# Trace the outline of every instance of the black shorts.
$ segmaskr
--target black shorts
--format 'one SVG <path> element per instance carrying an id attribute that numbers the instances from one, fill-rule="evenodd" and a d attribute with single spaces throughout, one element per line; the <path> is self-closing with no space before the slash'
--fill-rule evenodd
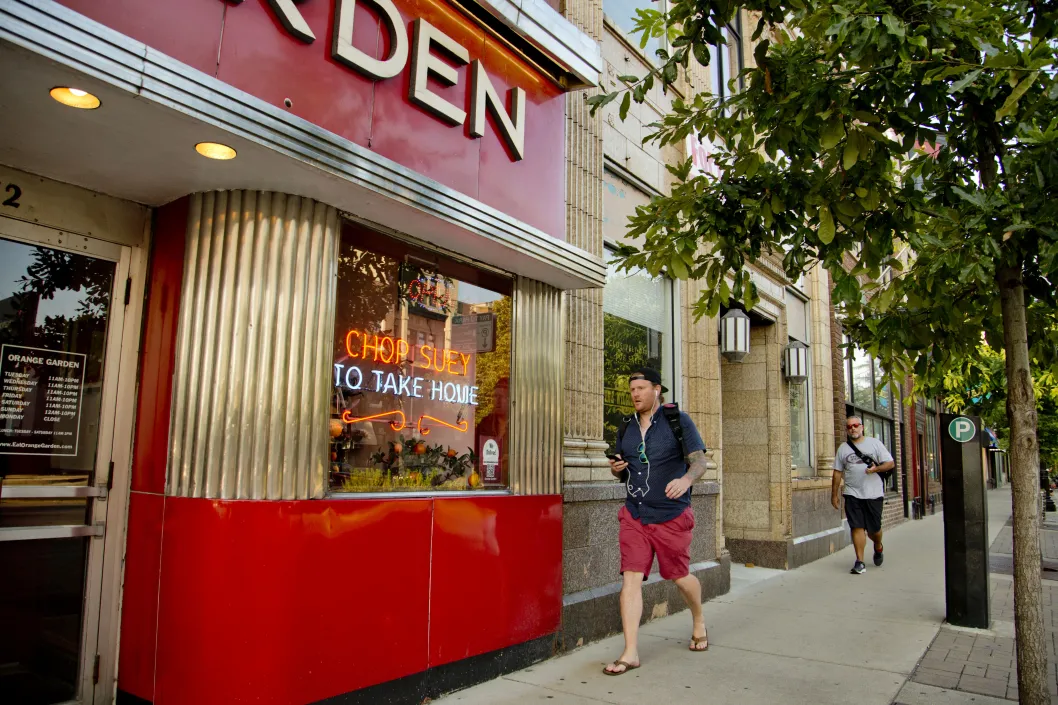
<path id="1" fill-rule="evenodd" d="M 881 529 L 884 498 L 868 499 L 862 499 L 849 495 L 844 495 L 845 505 L 845 514 L 851 529 L 859 528 L 866 529 L 867 533 L 872 534 L 878 533 Z"/>

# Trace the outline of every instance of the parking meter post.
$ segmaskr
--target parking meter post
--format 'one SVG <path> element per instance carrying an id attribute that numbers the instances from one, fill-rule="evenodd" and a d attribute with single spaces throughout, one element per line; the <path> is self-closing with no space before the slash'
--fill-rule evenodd
<path id="1" fill-rule="evenodd" d="M 989 576 L 987 500 L 982 459 L 981 420 L 977 417 L 942 414 L 940 418 L 942 473 L 947 621 L 956 626 L 987 629 L 990 625 L 989 600 Z"/>

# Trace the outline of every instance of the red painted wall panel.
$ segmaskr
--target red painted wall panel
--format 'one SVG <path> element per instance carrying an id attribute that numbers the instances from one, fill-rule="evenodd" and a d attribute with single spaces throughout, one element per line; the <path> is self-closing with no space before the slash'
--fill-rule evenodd
<path id="1" fill-rule="evenodd" d="M 218 53 L 220 45 L 223 21 L 227 3 L 222 0 L 182 0 L 178 2 L 158 0 L 56 0 L 61 4 L 154 48 L 211 76 L 216 75 Z"/>
<path id="2" fill-rule="evenodd" d="M 118 688 L 149 701 L 154 700 L 154 690 L 159 578 L 165 496 L 133 492 L 130 499 L 129 507 L 124 579 L 124 596 L 122 606 Z"/>
<path id="3" fill-rule="evenodd" d="M 526 90 L 526 111 L 525 158 L 519 162 L 513 162 L 490 109 L 487 115 L 487 127 L 481 141 L 478 199 L 506 213 L 519 213 L 521 220 L 550 234 L 565 233 L 565 206 L 550 205 L 546 207 L 526 209 L 526 204 L 565 204 L 565 153 L 562 139 L 565 123 L 565 97 L 553 83 L 537 75 L 523 63 L 509 56 L 490 37 L 486 42 L 483 63 L 497 93 L 506 101 L 508 89 L 518 86 Z"/>
<path id="4" fill-rule="evenodd" d="M 431 505 L 430 501 L 331 501 L 263 502 L 167 498 L 165 515 L 158 632 L 157 705 L 260 703 L 307 703 L 420 671 L 427 667 L 427 622 Z"/>
<path id="5" fill-rule="evenodd" d="M 372 129 L 371 147 L 380 154 L 472 197 L 478 197 L 478 183 L 480 140 L 469 138 L 469 117 L 461 126 L 452 126 L 409 101 L 410 69 L 406 68 L 399 77 L 376 84 L 375 113 Z M 411 23 L 417 17 L 423 18 L 467 49 L 471 60 L 481 57 L 484 49 L 484 32 L 462 15 L 445 5 L 429 0 L 403 0 L 397 4 L 405 20 L 405 27 L 411 43 Z M 458 80 L 456 85 L 446 87 L 431 78 L 428 84 L 432 92 L 454 105 L 469 113 L 469 64 L 458 65 L 453 61 L 448 62 L 457 69 Z M 442 49 L 435 47 L 432 53 L 446 58 Z"/>
<path id="6" fill-rule="evenodd" d="M 437 666 L 554 633 L 559 627 L 561 609 L 562 521 L 562 499 L 559 495 L 520 497 L 490 497 L 435 500 L 430 616 L 430 666 Z"/>
<path id="7" fill-rule="evenodd" d="M 413 18 L 423 17 L 467 48 L 472 58 L 482 58 L 497 89 L 504 95 L 513 84 L 527 90 L 525 159 L 514 163 L 500 141 L 491 118 L 484 138 L 469 138 L 469 116 L 465 124 L 454 128 L 409 102 L 410 60 L 397 77 L 375 83 L 330 58 L 334 0 L 315 0 L 296 5 L 317 38 L 307 45 L 285 31 L 266 0 L 249 0 L 235 5 L 219 0 L 185 0 L 178 2 L 131 0 L 59 0 L 67 6 L 274 105 L 284 107 L 284 99 L 290 98 L 292 113 L 536 227 L 556 238 L 565 239 L 564 96 L 560 90 L 486 35 L 476 24 L 442 0 L 394 0 L 405 19 L 404 31 L 409 33 Z M 363 3 L 357 3 L 354 45 L 363 50 L 376 46 L 376 56 L 388 55 L 388 40 L 380 30 L 377 16 Z M 431 80 L 432 90 L 468 112 L 470 103 L 468 66 L 458 67 L 459 83 L 449 88 Z"/>
<path id="8" fill-rule="evenodd" d="M 297 5 L 317 39 L 308 45 L 293 39 L 281 26 L 265 0 L 251 0 L 238 7 L 233 7 L 226 17 L 218 78 L 223 81 L 359 144 L 366 145 L 370 134 L 374 83 L 330 58 L 330 46 L 334 19 L 331 3 L 318 0 Z M 378 22 L 363 2 L 357 2 L 354 24 L 354 45 L 360 47 L 374 46 L 379 40 Z M 284 102 L 289 97 L 293 106 L 286 108 Z"/>
<path id="9" fill-rule="evenodd" d="M 140 379 L 139 383 L 131 484 L 133 491 L 164 493 L 171 401 L 171 382 L 175 361 L 175 349 L 184 263 L 188 199 L 184 198 L 156 210 L 149 273 Z"/>

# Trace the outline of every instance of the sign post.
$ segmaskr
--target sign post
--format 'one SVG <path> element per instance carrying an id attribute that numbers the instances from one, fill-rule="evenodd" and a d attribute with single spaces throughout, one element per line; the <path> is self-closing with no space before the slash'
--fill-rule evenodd
<path id="1" fill-rule="evenodd" d="M 942 465 L 942 476 L 947 622 L 956 626 L 986 629 L 990 626 L 988 532 L 987 500 L 982 463 L 982 428 L 980 418 L 947 414 L 940 417 Z"/>

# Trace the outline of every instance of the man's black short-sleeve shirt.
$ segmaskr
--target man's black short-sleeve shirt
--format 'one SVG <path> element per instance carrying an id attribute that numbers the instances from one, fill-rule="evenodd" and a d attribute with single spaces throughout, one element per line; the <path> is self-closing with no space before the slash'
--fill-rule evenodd
<path id="1" fill-rule="evenodd" d="M 638 416 L 632 416 L 617 450 L 628 463 L 626 486 L 626 506 L 632 517 L 644 524 L 662 523 L 677 518 L 690 504 L 691 490 L 674 500 L 665 496 L 665 489 L 669 482 L 684 476 L 688 471 L 683 450 L 688 454 L 700 450 L 705 450 L 705 445 L 694 423 L 685 412 L 680 411 L 680 421 L 683 432 L 684 448 L 682 449 L 660 407 L 655 413 L 646 432 L 645 454 L 648 462 L 642 462 L 638 448 L 642 439 Z"/>

